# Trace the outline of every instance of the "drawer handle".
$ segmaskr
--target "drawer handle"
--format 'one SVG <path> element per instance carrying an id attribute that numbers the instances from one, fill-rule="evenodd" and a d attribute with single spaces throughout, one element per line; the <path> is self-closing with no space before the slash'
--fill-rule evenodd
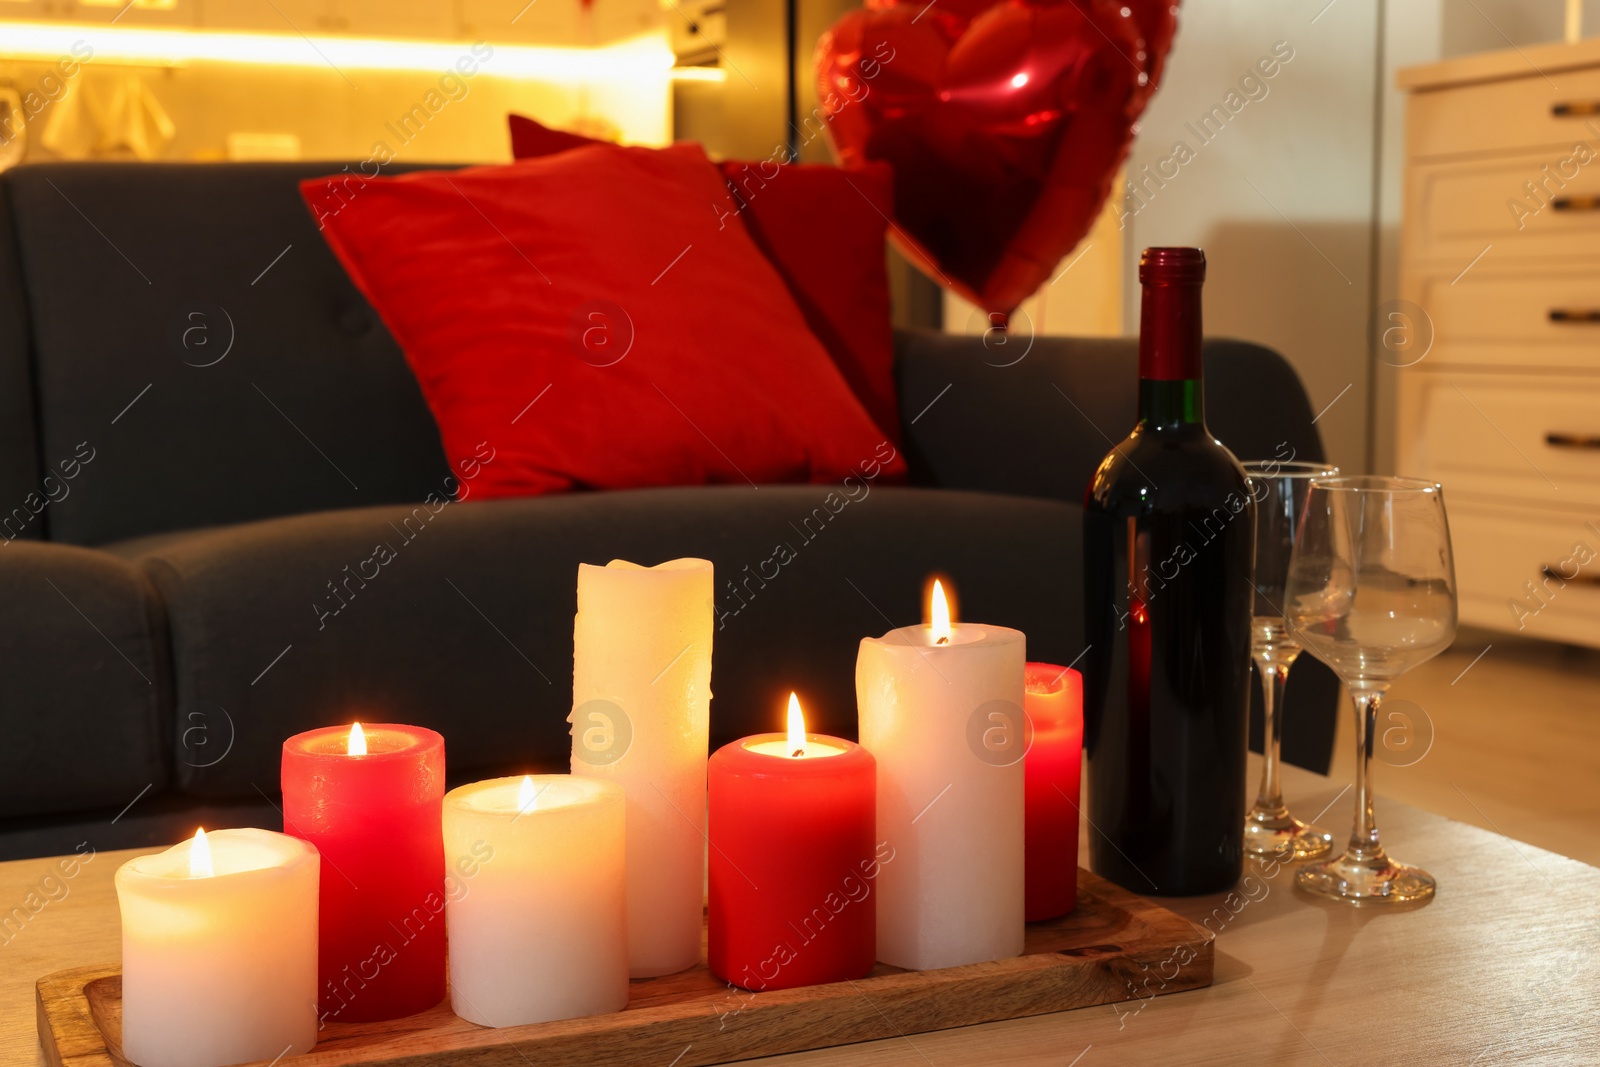
<path id="1" fill-rule="evenodd" d="M 1587 434 L 1563 432 L 1548 432 L 1545 436 L 1546 444 L 1553 447 L 1586 450 L 1600 450 L 1600 434 Z"/>
<path id="2" fill-rule="evenodd" d="M 1569 584 L 1579 584 L 1600 586 L 1600 575 L 1586 574 L 1580 573 L 1571 577 L 1564 575 L 1554 565 L 1543 565 L 1542 570 L 1542 578 Z"/>
<path id="3" fill-rule="evenodd" d="M 1600 308 L 1555 308 L 1550 310 L 1548 314 L 1549 320 L 1554 323 L 1600 323 Z"/>
<path id="4" fill-rule="evenodd" d="M 1600 196 L 1592 195 L 1577 195 L 1579 196 L 1559 197 L 1552 200 L 1550 204 L 1553 210 L 1565 212 L 1585 212 L 1600 211 Z"/>
<path id="5" fill-rule="evenodd" d="M 1593 116 L 1600 115 L 1600 100 L 1590 100 L 1588 101 L 1574 101 L 1558 102 L 1552 105 L 1552 116 L 1560 118 Z"/>

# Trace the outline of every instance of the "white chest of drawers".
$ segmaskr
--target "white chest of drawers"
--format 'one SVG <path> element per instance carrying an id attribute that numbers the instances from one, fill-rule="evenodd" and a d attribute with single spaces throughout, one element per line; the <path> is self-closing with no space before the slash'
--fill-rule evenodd
<path id="1" fill-rule="evenodd" d="M 1463 623 L 1600 648 L 1600 44 L 1599 40 L 1469 57 L 1401 72 L 1400 87 L 1409 90 L 1401 244 L 1401 303 L 1380 309 L 1380 326 L 1402 342 L 1378 349 L 1398 370 L 1396 439 L 1399 470 L 1440 480 L 1450 510 Z"/>

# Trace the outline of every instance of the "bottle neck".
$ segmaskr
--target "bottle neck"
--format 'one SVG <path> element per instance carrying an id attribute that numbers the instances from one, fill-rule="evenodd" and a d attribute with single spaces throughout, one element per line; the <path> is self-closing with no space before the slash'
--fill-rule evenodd
<path id="1" fill-rule="evenodd" d="M 1143 288 L 1139 353 L 1139 417 L 1141 426 L 1157 429 L 1203 425 L 1201 288 L 1198 282 L 1147 282 Z"/>
<path id="2" fill-rule="evenodd" d="M 1140 378 L 1138 405 L 1139 426 L 1146 429 L 1172 429 L 1204 426 L 1202 383 L 1200 379 L 1164 380 Z"/>

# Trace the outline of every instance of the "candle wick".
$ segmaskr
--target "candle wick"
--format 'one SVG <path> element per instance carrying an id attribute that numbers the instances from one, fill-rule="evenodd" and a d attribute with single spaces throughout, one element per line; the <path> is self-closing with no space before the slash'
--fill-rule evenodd
<path id="1" fill-rule="evenodd" d="M 799 758 L 805 756 L 805 750 L 802 746 L 801 748 L 796 748 L 791 754 L 791 758 Z"/>
<path id="2" fill-rule="evenodd" d="M 947 645 L 949 641 L 949 636 L 940 636 L 935 643 L 940 646 Z"/>

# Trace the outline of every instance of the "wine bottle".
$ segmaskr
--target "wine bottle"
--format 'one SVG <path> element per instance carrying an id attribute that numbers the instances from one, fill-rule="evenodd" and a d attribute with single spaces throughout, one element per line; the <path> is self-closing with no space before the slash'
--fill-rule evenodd
<path id="1" fill-rule="evenodd" d="M 1254 549 L 1254 501 L 1239 461 L 1208 431 L 1203 418 L 1201 296 L 1206 264 L 1201 249 L 1148 248 L 1139 261 L 1142 292 L 1137 426 L 1099 463 L 1084 501 L 1085 705 L 1086 792 L 1092 870 L 1138 893 L 1189 895 L 1219 891 L 1235 884 L 1242 871 L 1242 833 L 1245 813 Z"/>

